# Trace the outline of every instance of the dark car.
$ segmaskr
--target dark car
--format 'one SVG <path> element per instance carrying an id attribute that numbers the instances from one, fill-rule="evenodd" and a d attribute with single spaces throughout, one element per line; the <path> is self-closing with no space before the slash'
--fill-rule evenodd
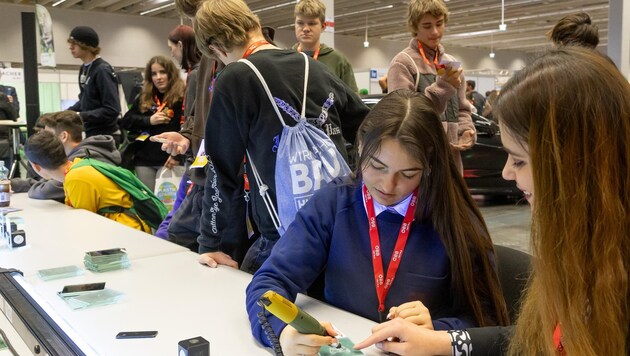
<path id="1" fill-rule="evenodd" d="M 482 116 L 475 114 L 471 115 L 477 131 L 477 141 L 473 148 L 461 152 L 464 170 L 464 177 L 471 194 L 489 195 L 496 196 L 522 196 L 522 192 L 517 189 L 514 181 L 507 181 L 502 178 L 502 171 L 507 158 L 507 154 L 502 147 L 498 125 L 494 122 Z M 371 108 L 378 103 L 384 95 L 380 94 L 363 96 L 362 101 Z"/>

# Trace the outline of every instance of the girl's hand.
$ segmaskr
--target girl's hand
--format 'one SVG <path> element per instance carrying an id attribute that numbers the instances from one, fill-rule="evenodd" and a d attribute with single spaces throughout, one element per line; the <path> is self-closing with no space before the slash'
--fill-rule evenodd
<path id="1" fill-rule="evenodd" d="M 433 326 L 431 316 L 429 311 L 423 303 L 419 301 L 415 301 L 411 302 L 405 303 L 397 307 L 391 307 L 387 319 L 392 319 L 401 318 L 414 324 L 433 330 Z"/>
<path id="2" fill-rule="evenodd" d="M 416 325 L 400 318 L 399 318 L 380 324 L 372 328 L 372 335 L 359 343 L 355 344 L 354 349 L 362 349 L 374 344 L 377 348 L 386 352 L 390 352 L 400 355 L 426 356 L 435 355 L 452 355 L 451 342 L 451 337 L 444 331 L 436 331 L 427 329 Z"/>
<path id="3" fill-rule="evenodd" d="M 287 325 L 281 333 L 279 339 L 284 355 L 290 356 L 301 355 L 317 355 L 321 346 L 329 345 L 338 342 L 333 336 L 324 336 L 312 334 L 301 334 L 296 329 L 289 325 Z M 329 322 L 321 322 L 322 326 L 324 326 L 329 335 L 336 335 L 337 333 Z"/>
<path id="4" fill-rule="evenodd" d="M 161 112 L 157 112 L 151 116 L 150 121 L 151 125 L 154 125 L 167 124 L 170 122 L 171 118 L 168 117 L 164 112 L 160 111 Z"/>

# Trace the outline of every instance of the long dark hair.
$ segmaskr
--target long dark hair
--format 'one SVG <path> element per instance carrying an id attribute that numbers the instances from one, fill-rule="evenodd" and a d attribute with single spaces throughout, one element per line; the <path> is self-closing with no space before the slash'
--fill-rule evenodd
<path id="1" fill-rule="evenodd" d="M 168 34 L 168 40 L 173 43 L 176 44 L 181 41 L 182 45 L 182 57 L 180 65 L 183 70 L 190 70 L 201 60 L 201 53 L 197 47 L 194 32 L 191 26 L 179 25 Z"/>
<path id="2" fill-rule="evenodd" d="M 533 274 L 525 296 L 510 350 L 510 355 L 557 355 L 552 338 L 554 328 L 560 324 L 563 335 L 563 345 L 567 355 L 627 355 L 630 310 L 630 84 L 610 61 L 594 50 L 568 46 L 548 52 L 517 73 L 502 89 L 496 108 L 502 130 L 516 139 L 528 151 L 534 185 L 531 242 L 534 255 Z"/>
<path id="3" fill-rule="evenodd" d="M 472 310 L 478 324 L 482 326 L 509 324 L 509 318 L 496 272 L 489 258 L 494 252 L 492 242 L 481 214 L 469 193 L 456 165 L 449 143 L 439 118 L 430 100 L 425 95 L 404 89 L 387 94 L 370 112 L 358 130 L 357 141 L 361 152 L 355 175 L 360 181 L 361 172 L 369 163 L 369 159 L 379 152 L 383 139 L 396 139 L 411 157 L 416 157 L 424 167 L 423 178 L 419 188 L 418 200 L 420 204 L 415 215 L 416 221 L 431 222 L 441 238 L 450 260 L 452 273 L 451 286 L 459 310 Z"/>

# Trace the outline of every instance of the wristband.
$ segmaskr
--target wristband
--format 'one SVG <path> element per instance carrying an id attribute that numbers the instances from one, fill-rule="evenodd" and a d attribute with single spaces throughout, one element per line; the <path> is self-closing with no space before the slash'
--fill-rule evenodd
<path id="1" fill-rule="evenodd" d="M 454 356 L 471 356 L 473 348 L 472 343 L 470 336 L 466 330 L 449 330 L 447 332 L 451 338 L 452 354 Z"/>

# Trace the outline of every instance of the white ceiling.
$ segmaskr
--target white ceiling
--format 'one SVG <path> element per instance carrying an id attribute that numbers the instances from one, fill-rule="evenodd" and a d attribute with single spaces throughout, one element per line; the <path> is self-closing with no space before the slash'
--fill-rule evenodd
<path id="1" fill-rule="evenodd" d="M 507 26 L 507 31 L 503 32 L 499 31 L 502 13 L 502 0 L 451 0 L 446 2 L 450 12 L 446 33 L 443 42 L 446 46 L 455 45 L 466 47 L 501 50 L 508 49 L 532 52 L 550 44 L 545 34 L 561 17 L 580 11 L 586 11 L 599 28 L 600 45 L 607 45 L 608 33 L 608 1 L 596 0 L 504 0 L 504 22 Z M 369 38 L 374 38 L 404 40 L 410 37 L 406 24 L 406 14 L 408 1 L 394 0 L 335 0 L 335 33 L 346 35 L 364 37 L 367 23 Z M 139 15 L 143 12 L 161 7 L 163 8 L 144 15 L 149 17 L 176 18 L 180 17 L 171 0 L 67 0 L 56 7 L 70 9 Z M 292 29 L 294 1 L 282 0 L 245 0 L 259 16 L 263 25 L 283 29 Z M 0 0 L 2 2 L 33 4 L 34 0 Z M 50 7 L 58 0 L 37 0 L 37 3 Z"/>

